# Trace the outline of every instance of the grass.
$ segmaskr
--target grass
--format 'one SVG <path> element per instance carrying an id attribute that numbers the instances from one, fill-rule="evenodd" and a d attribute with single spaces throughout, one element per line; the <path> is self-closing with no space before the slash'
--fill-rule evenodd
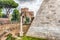
<path id="1" fill-rule="evenodd" d="M 26 36 L 24 36 L 23 35 L 22 40 L 48 40 L 43 38 L 38 38 Z"/>
<path id="2" fill-rule="evenodd" d="M 12 37 L 12 34 L 8 34 L 7 37 L 7 39 L 5 40 L 20 40 L 21 37 L 21 40 L 48 40 L 43 38 L 38 38 L 26 36 L 21 36 L 23 37 L 20 36 L 16 38 Z"/>

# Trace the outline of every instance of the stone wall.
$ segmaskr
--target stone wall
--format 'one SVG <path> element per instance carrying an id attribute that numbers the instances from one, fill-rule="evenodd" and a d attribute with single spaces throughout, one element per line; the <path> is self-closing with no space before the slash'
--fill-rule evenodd
<path id="1" fill-rule="evenodd" d="M 30 28 L 27 33 L 26 35 L 29 36 L 36 37 L 40 37 L 38 38 L 42 37 L 45 38 L 49 38 L 53 39 L 60 40 L 60 0 L 44 0 L 41 5 L 40 9 L 39 9 L 35 18 L 33 21 L 33 22 L 30 27 Z"/>

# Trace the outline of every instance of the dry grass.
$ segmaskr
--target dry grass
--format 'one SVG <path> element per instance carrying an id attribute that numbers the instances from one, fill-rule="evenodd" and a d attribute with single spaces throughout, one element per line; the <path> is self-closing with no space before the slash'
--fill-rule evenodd
<path id="1" fill-rule="evenodd" d="M 9 31 L 8 32 L 7 34 L 3 34 L 5 35 L 1 37 L 7 37 L 5 36 L 9 34 L 8 33 L 10 33 L 14 35 L 12 36 L 18 35 L 18 34 L 20 31 L 20 24 L 19 23 L 15 24 L 8 24 L 0 25 L 0 35 L 6 30 L 11 30 Z M 30 25 L 23 25 L 23 27 L 24 35 L 26 33 Z"/>

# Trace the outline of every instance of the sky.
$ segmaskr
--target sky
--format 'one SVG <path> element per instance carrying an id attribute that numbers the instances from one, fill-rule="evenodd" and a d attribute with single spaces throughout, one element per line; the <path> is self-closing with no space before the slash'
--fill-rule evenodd
<path id="1" fill-rule="evenodd" d="M 30 11 L 34 11 L 34 17 L 37 13 L 38 9 L 39 9 L 41 4 L 43 0 L 15 0 L 19 5 L 17 9 L 20 10 L 22 8 L 26 8 L 24 7 L 29 8 Z"/>

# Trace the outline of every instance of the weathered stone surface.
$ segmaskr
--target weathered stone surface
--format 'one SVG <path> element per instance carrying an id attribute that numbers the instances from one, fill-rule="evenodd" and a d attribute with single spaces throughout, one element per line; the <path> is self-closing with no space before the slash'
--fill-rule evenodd
<path id="1" fill-rule="evenodd" d="M 32 24 L 31 25 L 31 26 L 26 35 L 29 36 L 38 37 L 51 38 L 53 39 L 60 40 L 60 0 L 44 0 L 42 3 L 42 4 L 39 10 L 38 11 L 36 16 Z"/>

